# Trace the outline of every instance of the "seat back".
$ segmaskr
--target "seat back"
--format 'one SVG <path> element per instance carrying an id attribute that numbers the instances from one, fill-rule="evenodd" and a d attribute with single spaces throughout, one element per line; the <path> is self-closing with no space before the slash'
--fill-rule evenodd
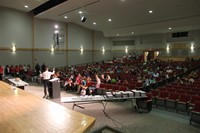
<path id="1" fill-rule="evenodd" d="M 186 92 L 186 91 L 181 89 L 177 89 L 176 92 L 177 93 L 181 94 L 185 94 Z"/>
<path id="2" fill-rule="evenodd" d="M 184 102 L 185 102 L 185 103 L 190 101 L 190 95 L 185 94 L 181 94 L 179 100 L 179 101 Z"/>
<path id="3" fill-rule="evenodd" d="M 196 101 L 194 107 L 193 111 L 200 112 L 200 101 Z"/>
<path id="4" fill-rule="evenodd" d="M 147 100 L 152 100 L 152 93 L 147 93 L 146 96 L 147 96 L 146 100 L 149 101 Z"/>
<path id="5" fill-rule="evenodd" d="M 112 87 L 112 91 L 119 91 L 120 90 L 120 86 L 119 85 L 115 85 Z"/>
<path id="6" fill-rule="evenodd" d="M 167 88 L 167 91 L 171 93 L 171 92 L 175 92 L 175 89 L 173 88 Z"/>
<path id="7" fill-rule="evenodd" d="M 158 90 L 161 91 L 166 91 L 168 90 L 164 87 L 159 87 Z"/>
<path id="8" fill-rule="evenodd" d="M 174 100 L 180 99 L 179 98 L 179 94 L 177 93 L 170 93 L 168 98 Z"/>
<path id="9" fill-rule="evenodd" d="M 159 96 L 160 98 L 164 98 L 168 97 L 168 92 L 162 91 L 161 90 Z"/>
<path id="10" fill-rule="evenodd" d="M 134 90 L 135 88 L 135 84 L 130 84 L 129 87 L 130 90 Z"/>
<path id="11" fill-rule="evenodd" d="M 153 90 L 151 91 L 152 97 L 155 97 L 159 95 L 159 91 L 157 90 Z"/>
<path id="12" fill-rule="evenodd" d="M 200 96 L 191 96 L 191 98 L 190 103 L 195 104 L 196 101 L 200 101 Z"/>
<path id="13" fill-rule="evenodd" d="M 120 91 L 127 91 L 128 89 L 128 87 L 126 86 L 121 86 L 120 89 Z"/>
<path id="14" fill-rule="evenodd" d="M 113 85 L 111 84 L 106 84 L 106 89 L 111 90 L 113 89 Z"/>
<path id="15" fill-rule="evenodd" d="M 192 91 L 188 90 L 190 91 L 186 91 L 186 94 L 192 95 L 196 95 L 196 91 Z"/>
<path id="16" fill-rule="evenodd" d="M 105 89 L 106 88 L 106 84 L 105 83 L 101 83 L 100 86 L 100 88 L 104 88 Z"/>

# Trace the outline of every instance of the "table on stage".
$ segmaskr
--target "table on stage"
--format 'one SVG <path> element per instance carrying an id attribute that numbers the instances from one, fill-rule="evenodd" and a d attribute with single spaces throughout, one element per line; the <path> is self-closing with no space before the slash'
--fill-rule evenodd
<path id="1" fill-rule="evenodd" d="M 95 118 L 66 108 L 63 106 L 45 99 L 40 98 L 29 93 L 23 90 L 17 88 L 14 90 L 11 89 L 9 84 L 4 82 L 0 81 L 0 133 L 62 133 L 79 133 L 86 132 L 93 126 L 95 122 Z"/>
<path id="2" fill-rule="evenodd" d="M 28 84 L 28 83 L 25 82 L 20 79 L 15 80 L 17 79 L 15 78 L 9 78 L 8 80 L 12 85 L 13 83 L 13 86 L 17 87 L 24 90 L 24 87 L 29 85 Z"/>
<path id="3" fill-rule="evenodd" d="M 103 111 L 105 115 L 107 115 L 106 110 L 107 102 L 114 101 L 126 100 L 130 100 L 131 102 L 132 108 L 135 108 L 139 113 L 140 111 L 139 106 L 137 104 L 137 100 L 141 99 L 146 98 L 145 94 L 144 96 L 140 96 L 126 97 L 115 97 L 109 98 L 104 95 L 87 96 L 87 95 L 85 96 L 81 96 L 65 97 L 61 97 L 61 102 L 66 103 L 73 103 L 72 109 L 74 109 L 75 106 L 80 108 L 84 109 L 84 107 L 80 105 L 84 104 L 101 103 L 103 107 Z"/>

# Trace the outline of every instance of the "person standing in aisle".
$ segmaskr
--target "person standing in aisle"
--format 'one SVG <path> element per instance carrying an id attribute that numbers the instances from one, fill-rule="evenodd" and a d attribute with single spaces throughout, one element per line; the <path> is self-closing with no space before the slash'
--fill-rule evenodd
<path id="1" fill-rule="evenodd" d="M 49 81 L 51 77 L 51 74 L 52 76 L 55 72 L 55 68 L 54 67 L 52 72 L 48 70 L 48 67 L 46 67 L 44 72 L 40 74 L 40 76 L 42 79 L 43 84 L 44 88 L 44 94 L 43 98 L 48 98 L 49 96 Z M 48 89 L 48 95 L 47 92 L 47 87 Z"/>

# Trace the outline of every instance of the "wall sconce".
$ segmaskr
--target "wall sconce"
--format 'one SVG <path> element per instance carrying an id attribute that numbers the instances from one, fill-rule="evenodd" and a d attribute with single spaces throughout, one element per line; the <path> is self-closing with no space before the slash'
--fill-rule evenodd
<path id="1" fill-rule="evenodd" d="M 157 51 L 156 54 L 156 56 L 159 56 L 159 51 Z"/>
<path id="2" fill-rule="evenodd" d="M 102 54 L 106 53 L 105 52 L 105 49 L 106 48 L 102 47 Z"/>
<path id="3" fill-rule="evenodd" d="M 52 45 L 50 50 L 52 54 L 53 52 L 54 54 L 54 46 Z"/>
<path id="4" fill-rule="evenodd" d="M 128 47 L 125 47 L 125 53 L 128 53 Z"/>
<path id="5" fill-rule="evenodd" d="M 83 53 L 83 47 L 81 45 L 80 51 L 82 55 Z"/>
<path id="6" fill-rule="evenodd" d="M 168 53 L 169 51 L 169 45 L 167 45 L 166 50 Z"/>
<path id="7" fill-rule="evenodd" d="M 11 47 L 11 51 L 14 52 L 16 52 L 16 46 L 13 44 Z"/>
<path id="8" fill-rule="evenodd" d="M 194 43 L 192 43 L 190 48 L 192 53 L 193 51 L 194 53 Z"/>

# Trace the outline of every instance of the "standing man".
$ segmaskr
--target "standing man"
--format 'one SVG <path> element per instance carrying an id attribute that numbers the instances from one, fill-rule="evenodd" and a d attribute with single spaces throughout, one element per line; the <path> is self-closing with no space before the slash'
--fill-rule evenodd
<path id="1" fill-rule="evenodd" d="M 49 81 L 51 77 L 51 74 L 52 76 L 55 72 L 55 68 L 53 68 L 53 72 L 50 72 L 48 69 L 48 67 L 46 67 L 44 72 L 40 74 L 40 76 L 42 79 L 42 80 L 44 87 L 44 94 L 43 98 L 48 98 L 47 91 L 46 87 L 47 89 L 48 87 L 48 95 L 49 93 Z"/>

